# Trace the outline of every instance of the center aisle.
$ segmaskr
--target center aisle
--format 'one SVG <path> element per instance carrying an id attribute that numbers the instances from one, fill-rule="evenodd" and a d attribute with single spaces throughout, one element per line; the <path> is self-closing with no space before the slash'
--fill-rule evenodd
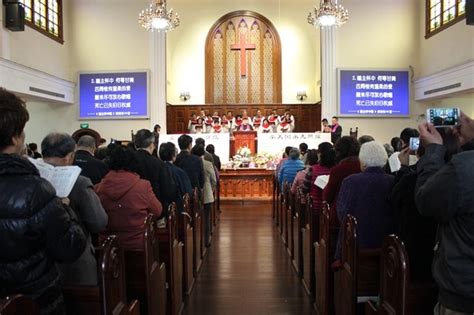
<path id="1" fill-rule="evenodd" d="M 293 269 L 289 258 L 271 219 L 271 203 L 249 203 L 242 205 L 236 202 L 221 204 L 222 211 L 221 219 L 212 240 L 212 246 L 209 250 L 201 271 L 196 281 L 195 286 L 184 311 L 185 315 L 238 314 L 312 314 L 311 302 L 305 293 Z"/>

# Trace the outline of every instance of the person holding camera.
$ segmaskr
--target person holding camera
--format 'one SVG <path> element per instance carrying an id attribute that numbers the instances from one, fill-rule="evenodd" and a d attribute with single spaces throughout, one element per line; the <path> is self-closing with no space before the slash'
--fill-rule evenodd
<path id="1" fill-rule="evenodd" d="M 432 124 L 422 124 L 419 126 L 421 143 L 426 149 L 425 154 L 418 163 L 417 170 L 418 175 L 415 193 L 415 199 L 418 210 L 422 215 L 433 219 L 438 223 L 438 227 L 432 267 L 433 277 L 439 288 L 438 303 L 435 308 L 435 314 L 470 314 L 474 313 L 474 190 L 474 151 L 467 151 L 456 154 L 449 162 L 445 162 L 446 149 L 442 136 Z M 474 140 L 474 120 L 461 112 L 460 123 L 452 130 L 462 145 Z"/>

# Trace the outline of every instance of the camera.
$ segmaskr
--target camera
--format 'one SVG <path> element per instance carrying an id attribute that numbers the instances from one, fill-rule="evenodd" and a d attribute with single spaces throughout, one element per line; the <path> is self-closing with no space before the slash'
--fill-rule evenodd
<path id="1" fill-rule="evenodd" d="M 426 115 L 427 122 L 431 123 L 437 128 L 449 127 L 453 126 L 457 126 L 459 122 L 459 116 L 460 112 L 459 108 L 428 108 Z"/>
<path id="2" fill-rule="evenodd" d="M 419 147 L 419 138 L 417 137 L 411 137 L 409 143 L 409 149 L 412 151 L 417 151 Z"/>

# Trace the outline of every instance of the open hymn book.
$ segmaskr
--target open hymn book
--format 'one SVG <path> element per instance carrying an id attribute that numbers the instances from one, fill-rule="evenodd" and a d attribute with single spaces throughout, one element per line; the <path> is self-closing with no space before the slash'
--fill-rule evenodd
<path id="1" fill-rule="evenodd" d="M 77 166 L 60 166 L 56 167 L 49 164 L 41 160 L 37 159 L 33 159 L 29 158 L 30 162 L 35 165 L 39 172 L 41 177 L 49 181 L 55 189 L 57 197 L 61 198 L 65 198 L 69 196 L 77 179 L 81 172 L 81 168 Z"/>

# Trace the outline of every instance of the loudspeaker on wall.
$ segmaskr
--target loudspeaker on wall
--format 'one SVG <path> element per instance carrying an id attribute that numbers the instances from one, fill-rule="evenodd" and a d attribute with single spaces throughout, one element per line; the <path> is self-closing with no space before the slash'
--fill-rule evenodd
<path id="1" fill-rule="evenodd" d="M 474 0 L 466 0 L 466 24 L 470 25 L 474 25 Z"/>
<path id="2" fill-rule="evenodd" d="M 5 27 L 12 31 L 24 31 L 25 23 L 25 11 L 23 5 L 17 2 L 15 3 L 7 2 L 5 5 Z"/>

